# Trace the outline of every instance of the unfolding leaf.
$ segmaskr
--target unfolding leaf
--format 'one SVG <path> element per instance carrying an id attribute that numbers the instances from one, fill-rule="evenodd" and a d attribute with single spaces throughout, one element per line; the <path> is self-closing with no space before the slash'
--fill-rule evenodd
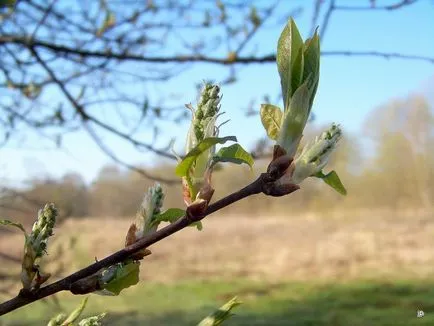
<path id="1" fill-rule="evenodd" d="M 161 213 L 154 216 L 152 221 L 151 226 L 157 225 L 161 222 L 168 222 L 172 223 L 174 222 L 186 214 L 185 210 L 177 208 L 171 208 Z"/>
<path id="2" fill-rule="evenodd" d="M 281 125 L 281 130 L 279 134 L 278 144 L 284 148 L 289 156 L 293 156 L 295 153 L 302 135 L 309 116 L 309 91 L 305 82 L 304 84 L 299 87 L 293 95 L 288 110 L 285 111 L 283 121 Z"/>
<path id="3" fill-rule="evenodd" d="M 233 145 L 226 147 L 221 148 L 213 157 L 213 164 L 220 162 L 229 162 L 237 164 L 241 164 L 243 163 L 247 164 L 251 167 L 253 166 L 254 162 L 253 158 L 248 152 L 243 149 L 241 145 L 237 144 L 233 144 Z"/>
<path id="4" fill-rule="evenodd" d="M 295 92 L 303 82 L 304 64 L 304 43 L 299 49 L 297 55 L 293 59 L 293 61 L 291 67 L 291 90 L 293 96 Z M 284 110 L 288 110 L 288 106 L 285 106 Z M 286 103 L 289 104 L 289 98 Z"/>
<path id="5" fill-rule="evenodd" d="M 295 23 L 291 17 L 281 34 L 278 41 L 276 60 L 281 81 L 281 87 L 285 111 L 288 106 L 291 98 L 296 89 L 292 89 L 292 76 L 294 67 L 294 63 L 296 60 L 300 50 L 303 46 L 303 41 Z"/>
<path id="6" fill-rule="evenodd" d="M 125 265 L 118 265 L 114 274 L 114 277 L 107 283 L 103 285 L 103 287 L 106 293 L 104 294 L 114 295 L 118 295 L 124 289 L 134 285 L 138 283 L 139 279 L 139 269 L 140 263 L 136 262 L 132 262 Z"/>
<path id="7" fill-rule="evenodd" d="M 182 177 L 188 174 L 191 167 L 195 161 L 203 152 L 207 150 L 211 147 L 219 143 L 222 144 L 228 141 L 237 141 L 236 136 L 230 136 L 221 138 L 217 137 L 209 137 L 204 139 L 187 154 L 181 162 L 177 166 L 175 171 L 178 176 Z"/>
<path id="8" fill-rule="evenodd" d="M 309 39 L 305 42 L 304 57 L 304 66 L 303 81 L 308 81 L 308 87 L 311 91 L 310 98 L 310 106 L 312 106 L 313 100 L 315 96 L 318 85 L 319 80 L 320 60 L 320 42 L 317 29 L 314 35 L 311 39 Z"/>
<path id="9" fill-rule="evenodd" d="M 315 177 L 320 178 L 327 184 L 334 189 L 339 193 L 342 195 L 346 195 L 347 194 L 347 190 L 345 188 L 336 172 L 334 170 L 332 171 L 326 175 L 321 171 L 314 175 Z"/>
<path id="10" fill-rule="evenodd" d="M 260 110 L 261 121 L 266 131 L 269 138 L 275 140 L 277 139 L 279 135 L 282 117 L 282 112 L 279 107 L 269 104 L 262 104 Z"/>
<path id="11" fill-rule="evenodd" d="M 199 326 L 216 326 L 220 325 L 227 319 L 232 316 L 231 310 L 235 307 L 243 303 L 236 298 L 238 297 L 234 297 L 226 303 L 213 313 L 201 321 L 198 325 Z"/>

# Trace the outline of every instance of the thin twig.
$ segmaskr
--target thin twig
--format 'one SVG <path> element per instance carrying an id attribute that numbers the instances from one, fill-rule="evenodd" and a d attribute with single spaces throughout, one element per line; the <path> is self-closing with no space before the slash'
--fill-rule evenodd
<path id="1" fill-rule="evenodd" d="M 325 14 L 323 22 L 321 26 L 320 35 L 320 39 L 322 43 L 326 31 L 329 24 L 331 15 L 332 13 L 335 9 L 335 0 L 330 0 L 330 3 L 328 8 Z"/>
<path id="2" fill-rule="evenodd" d="M 381 10 L 390 11 L 400 9 L 406 6 L 411 5 L 417 2 L 417 0 L 403 0 L 403 1 L 396 2 L 398 3 L 382 6 L 376 6 L 378 5 L 372 6 L 342 6 L 344 5 L 335 6 L 335 10 L 350 11 L 360 11 L 377 10 Z"/>
<path id="3" fill-rule="evenodd" d="M 172 159 L 176 159 L 174 156 L 164 151 L 156 149 L 151 145 L 138 141 L 134 139 L 128 135 L 113 127 L 104 123 L 98 119 L 88 114 L 84 109 L 74 98 L 66 88 L 64 84 L 59 80 L 54 72 L 44 61 L 33 47 L 28 47 L 34 57 L 36 58 L 39 63 L 46 71 L 53 80 L 58 86 L 62 92 L 80 116 L 84 122 L 91 121 L 102 128 L 128 141 L 137 147 L 142 147 L 161 156 Z"/>
<path id="4" fill-rule="evenodd" d="M 374 51 L 322 51 L 320 55 L 327 56 L 352 56 L 377 57 L 381 57 L 385 59 L 403 59 L 408 60 L 423 61 L 428 62 L 434 64 L 434 57 L 423 56 L 415 55 L 409 55 L 398 53 L 393 53 Z"/>
<path id="5" fill-rule="evenodd" d="M 160 177 L 155 175 L 151 174 L 143 169 L 131 164 L 127 163 L 120 159 L 110 150 L 108 146 L 106 146 L 100 138 L 90 126 L 86 123 L 84 123 L 84 128 L 88 133 L 93 140 L 102 151 L 115 162 L 129 169 L 138 173 L 144 177 L 149 179 L 170 185 L 173 184 L 178 184 L 180 183 L 179 179 L 172 179 Z"/>
<path id="6" fill-rule="evenodd" d="M 5 36 L 0 36 L 0 44 L 11 43 L 20 44 L 34 48 L 41 47 L 56 52 L 77 55 L 83 57 L 88 57 L 136 61 L 152 63 L 180 63 L 197 62 L 226 65 L 258 63 L 275 63 L 276 58 L 275 54 L 262 56 L 250 56 L 238 57 L 234 60 L 226 58 L 203 56 L 174 56 L 148 57 L 143 55 L 123 54 L 86 50 L 82 50 L 59 45 L 52 44 L 41 41 L 30 41 L 20 37 L 7 35 Z M 322 51 L 320 55 L 335 56 L 376 56 L 391 58 L 417 60 L 434 63 L 434 57 L 422 56 L 409 54 L 393 53 L 374 51 Z M 121 134 L 117 134 L 123 138 L 128 138 L 128 135 Z M 96 118 L 90 117 L 86 112 L 85 117 L 92 120 Z M 98 120 L 98 124 L 103 123 Z M 107 125 L 103 127 L 107 130 Z M 141 143 L 136 141 L 137 145 Z M 142 145 L 145 147 L 150 145 Z"/>

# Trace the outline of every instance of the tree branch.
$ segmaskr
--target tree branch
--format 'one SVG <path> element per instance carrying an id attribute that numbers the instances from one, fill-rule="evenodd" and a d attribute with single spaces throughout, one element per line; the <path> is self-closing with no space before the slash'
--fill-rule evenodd
<path id="1" fill-rule="evenodd" d="M 9 35 L 0 36 L 0 44 L 11 43 L 19 44 L 27 46 L 31 48 L 40 47 L 48 49 L 58 53 L 77 55 L 81 57 L 88 57 L 137 61 L 152 63 L 186 63 L 197 62 L 226 65 L 260 63 L 275 63 L 277 57 L 273 54 L 262 56 L 241 56 L 234 59 L 213 57 L 199 55 L 189 56 L 169 56 L 149 57 L 141 55 L 83 50 L 49 43 L 42 41 L 37 41 L 27 40 L 21 37 Z M 390 59 L 394 58 L 399 59 L 403 59 L 425 61 L 430 63 L 434 63 L 434 57 L 423 56 L 408 54 L 382 52 L 378 51 L 344 51 L 322 51 L 320 55 L 329 56 L 378 56 Z"/>
<path id="2" fill-rule="evenodd" d="M 84 122 L 91 121 L 97 125 L 110 132 L 130 142 L 135 146 L 145 148 L 161 156 L 168 158 L 175 159 L 173 155 L 167 153 L 167 152 L 156 149 L 152 146 L 148 144 L 138 141 L 134 139 L 128 135 L 113 127 L 103 122 L 88 114 L 84 109 L 74 98 L 66 88 L 64 84 L 59 80 L 52 69 L 47 65 L 34 48 L 30 46 L 29 49 L 35 57 L 41 66 L 45 69 L 48 74 L 58 86 L 62 92 L 77 112 Z"/>
<path id="3" fill-rule="evenodd" d="M 161 229 L 154 233 L 148 234 L 133 244 L 122 249 L 54 283 L 28 293 L 21 291 L 15 298 L 0 304 L 0 316 L 33 302 L 62 291 L 70 291 L 74 283 L 80 280 L 90 276 L 105 268 L 126 260 L 133 254 L 158 242 L 183 229 L 191 224 L 199 221 L 211 214 L 240 200 L 249 196 L 261 193 L 273 196 L 279 196 L 284 194 L 273 192 L 273 184 L 283 173 L 279 166 L 272 169 L 269 168 L 270 172 L 261 174 L 259 178 L 245 187 L 223 198 L 208 206 L 204 213 L 195 215 L 191 214 L 188 209 L 186 215 L 175 222 Z M 292 185 L 285 194 L 289 193 L 298 189 L 297 185 Z"/>
<path id="4" fill-rule="evenodd" d="M 398 53 L 389 52 L 369 51 L 322 51 L 320 55 L 327 56 L 351 56 L 378 57 L 382 57 L 385 59 L 403 59 L 408 60 L 423 61 L 428 62 L 434 64 L 434 57 L 423 56 L 415 55 L 410 55 Z"/>
<path id="5" fill-rule="evenodd" d="M 336 11 L 337 10 L 352 11 L 357 11 L 378 10 L 383 10 L 390 11 L 400 9 L 406 6 L 416 3 L 417 0 L 403 0 L 393 4 L 382 6 L 376 6 L 375 3 L 371 6 L 340 6 L 335 6 Z"/>

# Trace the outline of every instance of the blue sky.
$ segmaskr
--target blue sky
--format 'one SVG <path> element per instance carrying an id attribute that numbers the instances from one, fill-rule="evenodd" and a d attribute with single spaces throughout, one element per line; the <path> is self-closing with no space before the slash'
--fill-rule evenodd
<path id="1" fill-rule="evenodd" d="M 321 125 L 333 122 L 339 122 L 348 133 L 363 134 L 362 126 L 367 113 L 395 97 L 405 97 L 412 93 L 422 91 L 431 96 L 434 88 L 434 64 L 420 61 L 366 57 L 322 56 L 321 61 L 321 72 L 320 83 L 313 110 L 317 118 L 316 122 Z M 429 0 L 420 0 L 414 5 L 393 12 L 381 11 L 359 12 L 334 12 L 322 44 L 322 50 L 340 50 L 394 52 L 434 57 L 434 3 Z M 35 175 L 47 175 L 58 177 L 67 172 L 77 172 L 83 175 L 87 182 L 91 182 L 103 165 L 112 162 L 82 133 L 76 133 L 65 137 L 63 150 L 43 150 L 17 149 L 12 146 L 2 149 L 0 156 L 1 179 L 6 182 L 15 184 Z M 277 97 L 280 87 L 276 66 L 271 64 L 248 67 L 240 67 L 237 83 L 223 88 L 222 110 L 227 112 L 224 119 L 232 119 L 221 131 L 221 135 L 236 135 L 240 143 L 246 148 L 251 148 L 256 140 L 265 134 L 258 117 L 245 117 L 245 109 L 251 99 L 255 98 L 258 109 L 263 94 L 270 94 L 272 99 Z M 213 79 L 218 82 L 227 77 L 227 70 L 212 65 L 196 64 L 191 70 L 166 84 L 164 90 L 147 87 L 144 91 L 158 93 L 163 91 L 179 94 L 178 102 L 182 103 L 195 102 L 196 93 L 194 85 L 204 79 Z M 141 163 L 152 165 L 156 160 L 151 154 L 139 153 L 113 137 L 105 136 L 105 140 L 118 155 L 130 163 Z M 256 36 L 252 44 L 258 43 L 264 54 L 269 53 L 275 48 L 281 29 L 267 28 Z M 159 144 L 165 144 L 171 136 L 176 138 L 176 148 L 182 149 L 187 127 L 166 123 L 168 138 L 159 139 Z M 295 19 L 304 38 L 309 36 L 311 13 L 309 9 Z M 339 4 L 369 5 L 369 1 L 338 1 Z M 376 1 L 379 5 L 393 3 L 397 1 Z M 145 130 L 140 134 L 144 137 L 149 137 L 150 133 Z M 280 5 L 284 7 L 290 2 L 282 1 Z M 303 0 L 294 3 L 304 4 Z M 41 141 L 35 138 L 34 143 Z M 27 148 L 32 148 L 31 142 Z"/>

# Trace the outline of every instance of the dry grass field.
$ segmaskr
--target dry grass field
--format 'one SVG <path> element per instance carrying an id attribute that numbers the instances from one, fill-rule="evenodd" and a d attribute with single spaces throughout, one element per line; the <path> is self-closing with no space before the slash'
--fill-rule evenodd
<path id="1" fill-rule="evenodd" d="M 349 216 L 339 213 L 321 216 L 317 213 L 294 217 L 276 217 L 210 216 L 204 222 L 204 230 L 200 232 L 193 228 L 189 228 L 151 247 L 153 254 L 143 261 L 142 278 L 151 281 L 169 282 L 174 280 L 237 277 L 250 278 L 258 280 L 314 279 L 348 279 L 364 277 L 383 277 L 394 276 L 423 277 L 434 275 L 434 212 L 402 212 L 398 214 L 388 211 L 364 212 L 360 211 Z M 90 218 L 67 221 L 58 228 L 50 244 L 50 258 L 59 256 L 55 262 L 48 263 L 46 269 L 58 270 L 62 267 L 65 273 L 87 265 L 97 258 L 102 258 L 122 246 L 130 219 Z M 2 235 L 0 239 L 0 250 L 18 258 L 22 249 L 22 235 L 17 233 L 10 235 Z M 8 266 L 8 270 L 11 274 L 13 270 Z"/>
<path id="2" fill-rule="evenodd" d="M 156 283 L 168 287 L 191 282 L 230 282 L 234 280 L 264 284 L 269 288 L 274 284 L 298 283 L 351 284 L 355 282 L 386 281 L 393 284 L 394 280 L 434 280 L 434 212 L 396 212 L 385 211 L 361 211 L 348 214 L 336 213 L 323 216 L 318 213 L 301 216 L 248 217 L 211 215 L 204 222 L 204 230 L 200 232 L 193 228 L 189 228 L 151 247 L 153 254 L 143 261 L 141 269 L 142 284 L 149 286 Z M 49 262 L 44 269 L 48 271 L 58 271 L 60 276 L 91 263 L 95 258 L 102 258 L 122 246 L 130 219 L 90 218 L 67 221 L 59 227 L 52 240 L 49 258 L 57 257 L 55 262 Z M 18 258 L 22 248 L 22 234 L 0 235 L 0 250 Z M 20 266 L 1 262 L 0 271 L 18 275 Z M 219 292 L 225 285 L 218 285 L 216 303 L 228 296 Z M 244 291 L 241 286 L 239 296 L 243 299 L 249 298 L 249 291 Z M 288 325 L 278 321 L 275 325 Z M 374 297 L 377 290 L 373 290 Z"/>

